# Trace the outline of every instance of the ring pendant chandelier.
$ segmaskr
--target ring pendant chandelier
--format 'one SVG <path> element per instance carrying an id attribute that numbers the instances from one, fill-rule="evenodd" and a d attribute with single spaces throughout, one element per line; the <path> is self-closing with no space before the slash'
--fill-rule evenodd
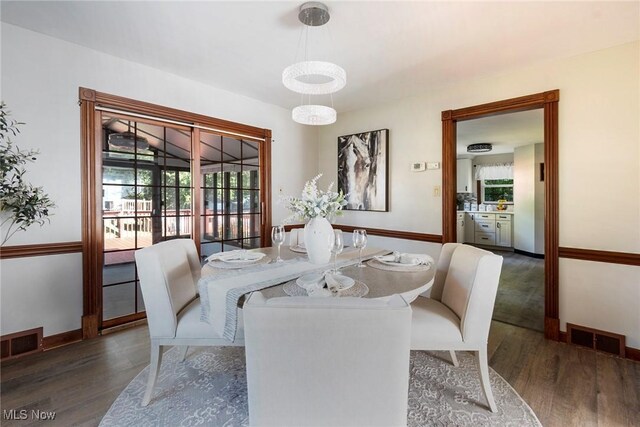
<path id="1" fill-rule="evenodd" d="M 333 63 L 325 61 L 315 61 L 307 60 L 306 55 L 308 43 L 305 39 L 305 60 L 291 65 L 282 72 L 282 81 L 285 87 L 301 95 L 302 105 L 295 107 L 292 112 L 292 119 L 299 123 L 309 125 L 324 125 L 334 123 L 337 117 L 337 113 L 333 107 L 333 97 L 331 96 L 332 107 L 311 103 L 311 96 L 324 95 L 331 95 L 345 87 L 346 83 L 346 73 L 344 69 Z M 325 25 L 329 21 L 330 16 L 327 6 L 319 2 L 308 2 L 301 5 L 298 18 L 306 26 L 307 36 L 309 27 L 317 27 Z M 305 105 L 305 94 L 308 101 Z"/>

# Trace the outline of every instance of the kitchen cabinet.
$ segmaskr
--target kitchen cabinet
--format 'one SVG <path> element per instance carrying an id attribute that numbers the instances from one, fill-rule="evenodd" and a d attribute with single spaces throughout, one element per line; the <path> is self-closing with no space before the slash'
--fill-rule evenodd
<path id="1" fill-rule="evenodd" d="M 463 243 L 470 243 L 490 246 L 513 247 L 513 240 L 512 236 L 513 228 L 512 226 L 513 214 L 509 213 L 490 212 L 480 211 L 464 212 L 464 224 L 462 225 L 464 234 Z M 457 213 L 458 222 L 457 241 L 460 242 L 461 213 Z"/>
<path id="2" fill-rule="evenodd" d="M 511 215 L 497 215 L 496 224 L 495 237 L 496 235 L 496 246 L 508 247 L 512 247 L 512 228 Z"/>
<path id="3" fill-rule="evenodd" d="M 473 182 L 472 163 L 472 159 L 457 159 L 457 193 L 473 193 Z"/>
<path id="4" fill-rule="evenodd" d="M 464 243 L 475 243 L 475 222 L 474 218 L 475 214 L 473 213 L 465 212 L 464 217 L 465 217 L 464 226 Z"/>
<path id="5" fill-rule="evenodd" d="M 457 239 L 457 243 L 464 243 L 465 241 L 465 214 L 463 213 L 458 213 L 457 216 L 457 234 L 456 232 Z"/>

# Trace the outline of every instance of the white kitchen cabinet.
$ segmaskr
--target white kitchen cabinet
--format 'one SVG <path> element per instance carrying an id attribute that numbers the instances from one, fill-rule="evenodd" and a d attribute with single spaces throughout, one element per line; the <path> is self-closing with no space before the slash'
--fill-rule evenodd
<path id="1" fill-rule="evenodd" d="M 512 247 L 512 230 L 511 221 L 502 219 L 496 221 L 496 233 L 495 231 L 496 239 L 495 245 L 505 247 Z"/>
<path id="2" fill-rule="evenodd" d="M 465 214 L 463 213 L 458 213 L 457 216 L 457 231 L 456 235 L 457 239 L 457 243 L 464 243 L 465 233 Z"/>
<path id="3" fill-rule="evenodd" d="M 457 193 L 472 193 L 473 191 L 472 159 L 457 159 Z"/>
<path id="4" fill-rule="evenodd" d="M 496 237 L 495 233 L 491 233 L 478 231 L 475 234 L 475 243 L 477 244 L 493 246 L 496 245 Z"/>
<path id="5" fill-rule="evenodd" d="M 464 243 L 475 243 L 475 214 L 467 212 L 465 213 L 464 230 Z"/>

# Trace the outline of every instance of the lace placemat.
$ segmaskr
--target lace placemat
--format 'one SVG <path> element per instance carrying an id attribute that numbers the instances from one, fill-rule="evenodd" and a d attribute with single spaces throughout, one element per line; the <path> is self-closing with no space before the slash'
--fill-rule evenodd
<path id="1" fill-rule="evenodd" d="M 267 264 L 271 262 L 271 257 L 266 256 L 255 262 L 239 263 L 232 263 L 215 260 L 210 261 L 207 263 L 209 267 L 220 269 L 239 269 L 243 268 L 256 266 L 264 264 Z"/>
<path id="2" fill-rule="evenodd" d="M 377 269 L 398 272 L 422 272 L 427 271 L 431 268 L 431 264 L 421 265 L 411 265 L 407 264 L 403 265 L 390 265 L 382 263 L 375 259 L 372 259 L 367 262 L 368 267 L 369 266 Z"/>
<path id="3" fill-rule="evenodd" d="M 340 291 L 337 294 L 338 297 L 364 297 L 369 293 L 369 289 L 367 285 L 361 281 L 355 280 L 354 285 L 346 290 Z M 283 291 L 289 296 L 308 296 L 307 291 L 303 288 L 296 284 L 296 280 L 292 280 L 283 284 Z"/>

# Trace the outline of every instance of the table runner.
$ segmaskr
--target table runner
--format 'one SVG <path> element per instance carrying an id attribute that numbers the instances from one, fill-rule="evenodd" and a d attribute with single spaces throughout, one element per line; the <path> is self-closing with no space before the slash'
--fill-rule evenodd
<path id="1" fill-rule="evenodd" d="M 248 267 L 238 270 L 223 270 L 216 274 L 202 277 L 198 283 L 201 302 L 201 320 L 210 324 L 219 335 L 230 341 L 234 341 L 236 336 L 238 312 L 238 301 L 245 294 L 283 283 L 306 274 L 323 272 L 333 267 L 333 263 L 319 265 L 310 263 L 306 258 L 299 257 L 284 262 Z M 359 262 L 358 251 L 351 250 L 343 252 L 342 259 L 336 264 L 340 267 L 348 266 Z M 389 251 L 377 248 L 364 248 L 363 253 L 363 260 Z"/>

